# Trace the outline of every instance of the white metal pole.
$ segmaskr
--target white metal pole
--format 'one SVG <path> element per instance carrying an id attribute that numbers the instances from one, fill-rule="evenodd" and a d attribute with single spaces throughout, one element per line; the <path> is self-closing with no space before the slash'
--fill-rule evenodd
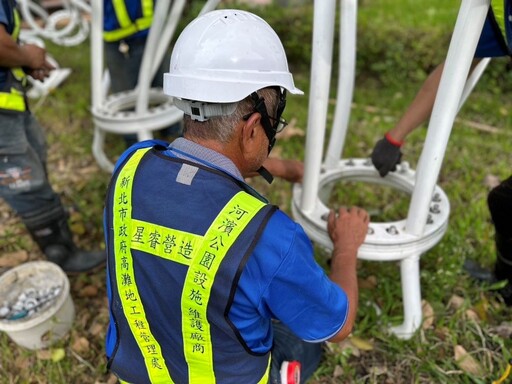
<path id="1" fill-rule="evenodd" d="M 326 169 L 333 169 L 337 167 L 341 158 L 350 118 L 354 87 L 355 77 L 356 49 L 357 15 L 357 0 L 341 0 L 340 33 L 339 66 L 339 74 L 336 106 L 328 150 L 326 155 L 325 164 Z"/>
<path id="2" fill-rule="evenodd" d="M 208 0 L 201 10 L 199 14 L 200 15 L 201 15 L 207 12 L 214 10 L 220 2 L 222 0 Z"/>
<path id="3" fill-rule="evenodd" d="M 409 339 L 419 327 L 422 321 L 422 317 L 421 296 L 419 254 L 416 254 L 400 261 L 400 268 L 401 284 L 403 303 L 403 309 L 404 317 L 403 322 L 401 325 L 391 328 L 391 331 L 398 337 L 404 339 Z"/>
<path id="4" fill-rule="evenodd" d="M 103 30 L 103 0 L 91 0 L 91 18 L 90 47 L 91 69 L 91 101 L 93 110 L 98 108 L 103 104 L 104 98 L 102 90 L 102 84 L 104 53 L 103 38 L 102 34 Z"/>
<path id="5" fill-rule="evenodd" d="M 166 1 L 158 1 L 155 6 L 153 19 L 146 42 L 143 56 L 139 72 L 137 87 L 135 88 L 138 90 L 135 110 L 137 114 L 142 114 L 146 113 L 149 107 L 149 90 L 151 86 L 152 78 L 152 63 L 155 53 L 160 42 L 161 33 L 164 27 L 169 11 L 170 2 Z M 139 141 L 150 139 L 153 137 L 149 130 L 140 129 L 137 134 Z"/>
<path id="6" fill-rule="evenodd" d="M 314 5 L 314 10 L 311 75 L 306 142 L 303 187 L 303 192 L 301 198 L 301 209 L 306 215 L 314 210 L 315 203 L 317 196 L 325 133 L 331 75 L 334 28 L 334 20 L 336 5 L 335 0 L 315 0 Z"/>
<path id="7" fill-rule="evenodd" d="M 153 79 L 159 68 L 169 47 L 179 21 L 182 15 L 184 7 L 186 4 L 186 0 L 179 0 L 174 2 L 171 8 L 170 12 L 160 36 L 160 40 L 157 47 L 152 64 L 151 76 L 150 79 Z"/>
<path id="8" fill-rule="evenodd" d="M 461 95 L 461 100 L 459 104 L 458 110 L 460 110 L 478 82 L 481 76 L 484 72 L 491 59 L 492 58 L 483 58 L 473 70 L 468 78 L 464 87 L 462 97 Z"/>
<path id="9" fill-rule="evenodd" d="M 416 183 L 412 196 L 406 223 L 406 232 L 418 236 L 422 234 L 426 223 L 433 190 L 436 184 L 449 137 L 458 109 L 464 87 L 489 6 L 490 0 L 463 0 L 459 12 L 450 45 L 428 128 L 426 139 L 418 165 L 416 175 Z"/>

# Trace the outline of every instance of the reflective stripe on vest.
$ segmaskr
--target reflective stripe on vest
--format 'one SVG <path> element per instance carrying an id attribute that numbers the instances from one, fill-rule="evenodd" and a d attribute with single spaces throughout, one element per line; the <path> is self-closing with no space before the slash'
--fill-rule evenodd
<path id="1" fill-rule="evenodd" d="M 140 160 L 150 148 L 145 148 L 134 153 L 122 170 L 117 179 L 114 194 L 114 207 L 113 224 L 116 235 L 114 239 L 114 248 L 116 264 L 116 281 L 123 309 L 127 322 L 141 352 L 151 383 L 173 383 L 163 357 L 160 346 L 152 333 L 145 314 L 144 307 L 139 294 L 135 280 L 132 256 L 130 249 L 131 238 L 128 231 L 131 226 L 131 210 L 132 184 L 135 171 Z"/>
<path id="2" fill-rule="evenodd" d="M 150 147 L 135 152 L 120 172 L 115 183 L 113 212 L 114 246 L 116 265 L 116 282 L 125 317 L 142 354 L 151 383 L 173 383 L 158 342 L 152 333 L 146 317 L 143 304 L 137 288 L 130 249 L 137 250 L 189 266 L 185 279 L 181 299 L 183 351 L 188 367 L 189 383 L 215 383 L 216 379 L 213 364 L 212 338 L 210 332 L 210 324 L 207 317 L 207 309 L 216 274 L 224 258 L 239 236 L 254 217 L 266 204 L 245 192 L 239 192 L 224 206 L 203 236 L 164 227 L 131 218 L 132 185 L 137 166 Z M 268 383 L 270 365 L 270 357 L 265 372 L 257 383 Z"/>
<path id="3" fill-rule="evenodd" d="M 24 72 L 21 68 L 17 67 L 18 68 L 11 68 L 10 71 L 15 80 L 14 80 L 8 76 L 5 90 L 0 93 L 0 109 L 21 112 L 26 111 L 26 103 L 23 90 L 21 89 L 25 84 L 26 80 L 26 76 Z M 17 42 L 20 30 L 20 18 L 17 10 L 13 9 L 14 23 L 14 27 L 12 37 Z M 13 86 L 16 80 L 20 83 L 19 89 Z"/>
<path id="4" fill-rule="evenodd" d="M 504 1 L 506 0 L 491 0 L 491 7 L 496 21 L 504 39 L 508 43 L 507 35 L 506 31 L 505 22 L 506 22 L 505 18 L 505 14 Z"/>
<path id="5" fill-rule="evenodd" d="M 115 42 L 139 32 L 150 28 L 153 18 L 153 0 L 141 0 L 142 13 L 142 17 L 135 20 L 132 20 L 129 15 L 128 11 L 126 7 L 125 0 L 113 0 L 113 5 L 117 20 L 118 20 L 119 28 L 111 31 L 104 31 L 103 34 L 104 40 L 108 42 Z"/>
<path id="6" fill-rule="evenodd" d="M 238 192 L 224 207 L 210 226 L 205 235 L 200 247 L 196 249 L 187 273 L 182 294 L 182 316 L 184 351 L 185 358 L 188 364 L 189 382 L 194 383 L 215 383 L 215 377 L 213 363 L 213 354 L 209 323 L 207 319 L 207 309 L 212 286 L 218 269 L 228 250 L 259 210 L 265 207 L 264 203 L 245 192 Z"/>

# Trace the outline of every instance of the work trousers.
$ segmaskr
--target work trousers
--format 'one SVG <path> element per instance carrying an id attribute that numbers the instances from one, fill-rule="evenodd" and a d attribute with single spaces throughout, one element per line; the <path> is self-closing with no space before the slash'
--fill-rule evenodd
<path id="1" fill-rule="evenodd" d="M 46 143 L 43 130 L 33 115 L 29 111 L 22 113 L 0 113 L 0 197 L 10 205 L 12 209 L 22 216 L 50 209 L 60 204 L 60 198 L 53 190 L 47 178 L 46 165 Z"/>
<path id="2" fill-rule="evenodd" d="M 111 81 L 110 92 L 115 93 L 132 90 L 137 86 L 139 73 L 141 66 L 147 39 L 147 36 L 132 38 L 125 41 L 128 47 L 128 52 L 124 53 L 119 51 L 120 42 L 105 42 L 105 58 Z M 151 83 L 152 87 L 163 88 L 163 75 L 168 69 L 170 58 L 169 54 L 165 54 L 163 59 Z M 180 134 L 181 125 L 177 124 L 170 127 L 165 128 L 159 131 L 165 136 L 176 136 Z M 127 147 L 137 142 L 137 135 L 132 134 L 123 135 Z"/>
<path id="3" fill-rule="evenodd" d="M 281 366 L 284 361 L 299 361 L 301 365 L 301 383 L 305 383 L 313 374 L 319 365 L 322 355 L 322 343 L 307 343 L 296 336 L 284 325 L 280 321 L 273 322 L 274 342 L 271 354 L 270 384 L 288 384 L 286 383 L 281 383 L 280 374 L 280 370 Z"/>

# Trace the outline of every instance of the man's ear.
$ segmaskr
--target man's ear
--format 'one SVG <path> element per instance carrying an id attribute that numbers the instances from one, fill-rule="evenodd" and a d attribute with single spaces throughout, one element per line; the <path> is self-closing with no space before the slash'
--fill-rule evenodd
<path id="1" fill-rule="evenodd" d="M 256 112 L 250 115 L 248 120 L 245 121 L 242 130 L 242 139 L 247 146 L 251 141 L 255 139 L 258 134 L 261 134 L 261 115 Z"/>

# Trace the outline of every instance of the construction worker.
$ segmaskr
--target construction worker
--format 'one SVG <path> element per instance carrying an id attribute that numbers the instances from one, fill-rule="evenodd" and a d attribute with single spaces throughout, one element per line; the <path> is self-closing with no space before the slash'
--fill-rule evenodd
<path id="1" fill-rule="evenodd" d="M 286 102 L 286 93 L 303 94 L 294 85 L 282 44 L 275 32 L 263 19 L 246 11 L 226 9 L 209 12 L 193 20 L 180 35 L 172 53 L 169 72 L 164 76 L 164 90 L 184 113 L 184 136 L 169 144 L 155 140 L 138 143 L 123 153 L 116 165 L 106 198 L 107 286 L 111 317 L 106 340 L 108 367 L 124 383 L 281 383 L 281 367 L 300 367 L 300 382 L 304 383 L 319 365 L 324 340 L 340 341 L 349 335 L 355 320 L 358 297 L 356 269 L 357 253 L 367 233 L 369 218 L 367 212 L 357 207 L 345 208 L 330 212 L 326 225 L 333 245 L 330 276 L 315 262 L 311 243 L 302 228 L 243 181 L 257 171 L 271 179 L 262 167 L 274 144 L 276 135 L 287 123 L 281 118 Z"/>
<path id="2" fill-rule="evenodd" d="M 103 35 L 105 43 L 105 62 L 110 74 L 110 92 L 115 93 L 133 90 L 137 85 L 144 52 L 149 32 L 153 20 L 154 0 L 104 0 L 104 30 Z M 160 65 L 152 81 L 151 87 L 163 88 L 163 74 L 166 69 L 164 63 L 169 61 L 169 55 L 167 55 Z M 176 124 L 160 131 L 163 136 L 177 136 L 181 134 L 180 124 Z M 127 134 L 123 136 L 127 147 L 138 141 L 136 134 Z"/>
<path id="3" fill-rule="evenodd" d="M 46 162 L 46 145 L 44 135 L 41 127 L 29 109 L 24 87 L 27 74 L 38 80 L 44 79 L 53 68 L 45 59 L 45 50 L 33 44 L 20 45 L 17 40 L 20 26 L 20 21 L 14 0 L 0 0 L 0 195 L 20 217 L 33 238 L 49 261 L 55 262 L 67 272 L 72 273 L 88 271 L 104 263 L 106 258 L 104 252 L 85 252 L 76 248 L 67 222 L 68 216 L 59 197 L 52 188 L 47 177 Z"/>
<path id="4" fill-rule="evenodd" d="M 512 226 L 510 222 L 512 215 L 512 175 L 488 193 L 488 205 L 495 228 L 495 240 L 497 255 L 494 271 L 487 270 L 471 260 L 466 260 L 464 267 L 470 275 L 480 280 L 491 282 L 502 280 L 508 280 L 506 286 L 498 291 L 507 305 L 512 305 Z M 401 148 L 407 135 L 427 120 L 431 114 L 445 63 L 441 63 L 427 78 L 411 104 L 395 126 L 378 141 L 373 149 L 371 156 L 372 162 L 382 177 L 395 170 L 402 157 Z M 491 57 L 512 56 L 512 2 L 500 0 L 492 0 L 475 53 L 470 71 L 471 73 L 483 57 Z"/>

